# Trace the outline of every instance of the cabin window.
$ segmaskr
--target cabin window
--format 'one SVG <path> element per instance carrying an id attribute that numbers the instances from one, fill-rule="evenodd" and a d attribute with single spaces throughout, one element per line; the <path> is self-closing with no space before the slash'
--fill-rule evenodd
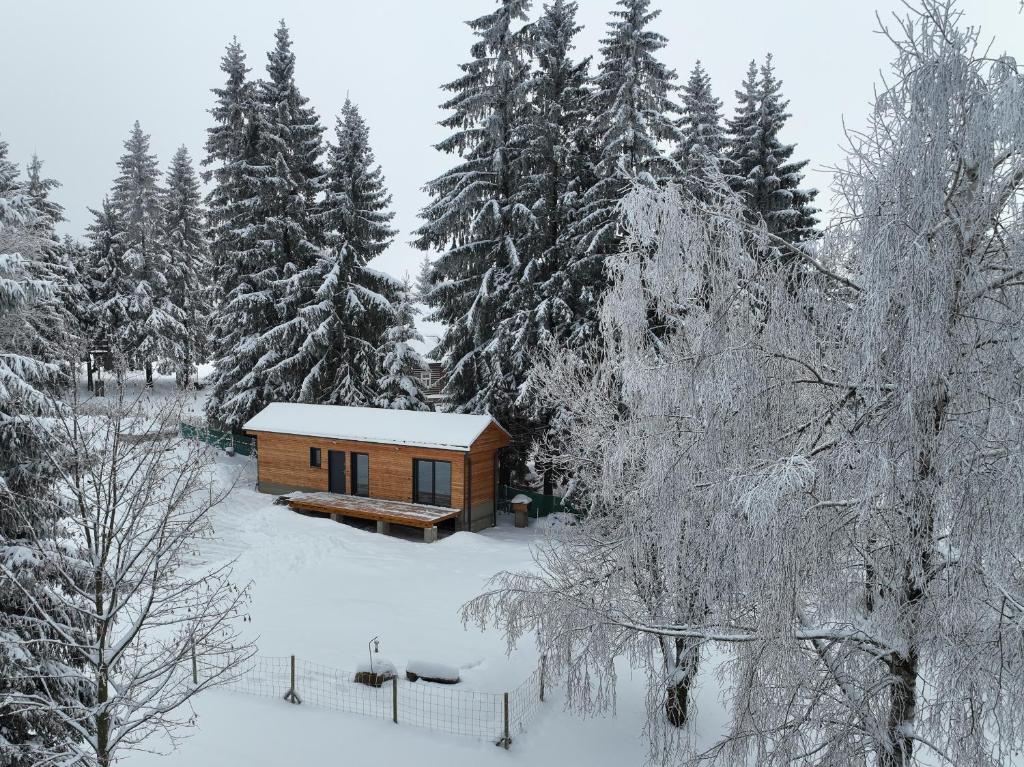
<path id="1" fill-rule="evenodd" d="M 321 467 L 321 449 L 317 447 L 309 447 L 309 463 L 310 467 L 317 468 Z"/>
<path id="2" fill-rule="evenodd" d="M 362 453 L 351 453 L 352 467 L 352 494 L 358 496 L 369 497 L 369 455 Z"/>
<path id="3" fill-rule="evenodd" d="M 450 462 L 413 459 L 413 496 L 414 502 L 430 505 L 451 507 L 451 466 Z"/>

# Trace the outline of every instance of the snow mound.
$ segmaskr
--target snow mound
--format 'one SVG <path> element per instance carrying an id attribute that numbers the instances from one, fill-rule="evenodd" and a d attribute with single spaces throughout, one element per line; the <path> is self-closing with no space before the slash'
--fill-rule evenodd
<path id="1" fill-rule="evenodd" d="M 406 676 L 409 681 L 420 679 L 427 681 L 449 684 L 457 683 L 460 679 L 459 670 L 455 667 L 440 663 L 418 660 L 411 660 L 406 667 Z"/>
<path id="2" fill-rule="evenodd" d="M 524 504 L 528 504 L 532 502 L 531 498 L 525 494 L 519 493 L 510 499 L 510 503 L 517 504 L 523 503 Z"/>
<path id="3" fill-rule="evenodd" d="M 394 676 L 396 673 L 396 667 L 389 659 L 378 656 L 372 659 L 372 664 L 369 659 L 358 664 L 356 670 L 357 673 L 375 674 L 379 676 Z"/>

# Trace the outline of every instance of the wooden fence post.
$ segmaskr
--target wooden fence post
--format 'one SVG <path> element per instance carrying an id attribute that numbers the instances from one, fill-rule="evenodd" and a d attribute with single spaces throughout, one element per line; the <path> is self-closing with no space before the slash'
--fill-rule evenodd
<path id="1" fill-rule="evenodd" d="M 504 729 L 503 746 L 507 751 L 510 745 L 509 714 L 509 693 L 505 692 L 503 696 L 503 713 Z"/>
<path id="2" fill-rule="evenodd" d="M 195 638 L 191 637 L 191 662 L 193 683 L 198 684 L 197 662 L 195 642 Z"/>
<path id="3" fill-rule="evenodd" d="M 284 696 L 284 699 L 294 704 L 301 704 L 301 699 L 296 690 L 296 657 L 292 654 L 290 657 L 290 687 Z"/>
<path id="4" fill-rule="evenodd" d="M 395 675 L 392 679 L 392 694 L 393 722 L 397 724 L 398 722 L 398 679 Z"/>
<path id="5" fill-rule="evenodd" d="M 540 660 L 540 676 L 539 693 L 540 701 L 544 703 L 545 697 L 545 674 L 546 656 L 542 653 Z"/>

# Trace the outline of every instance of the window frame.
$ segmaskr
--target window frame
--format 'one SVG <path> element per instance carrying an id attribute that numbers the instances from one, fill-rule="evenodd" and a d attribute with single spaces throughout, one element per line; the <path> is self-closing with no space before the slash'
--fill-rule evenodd
<path id="1" fill-rule="evenodd" d="M 370 497 L 370 454 L 363 452 L 350 452 L 351 476 L 351 495 L 359 497 Z M 358 493 L 358 473 L 357 458 L 361 456 L 366 457 L 366 490 L 365 494 Z"/>
<path id="2" fill-rule="evenodd" d="M 310 446 L 309 451 L 309 467 L 318 469 L 322 467 L 322 450 L 320 447 Z"/>
<path id="3" fill-rule="evenodd" d="M 412 468 L 412 490 L 413 502 L 425 505 L 440 506 L 437 502 L 438 495 L 437 488 L 437 477 L 436 464 L 446 464 L 448 468 L 447 504 L 443 504 L 445 508 L 451 507 L 452 499 L 452 462 L 448 461 L 432 459 L 414 458 Z M 420 463 L 430 463 L 431 484 L 430 501 L 420 500 L 419 479 L 419 467 Z"/>

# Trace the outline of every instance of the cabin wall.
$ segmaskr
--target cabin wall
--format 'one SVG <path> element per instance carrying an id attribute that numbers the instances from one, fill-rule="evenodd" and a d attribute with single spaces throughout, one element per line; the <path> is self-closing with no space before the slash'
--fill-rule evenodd
<path id="1" fill-rule="evenodd" d="M 501 428 L 492 422 L 473 444 L 470 454 L 470 493 L 469 530 L 476 531 L 495 525 L 496 508 L 496 459 L 499 449 L 509 444 L 509 438 Z"/>
<path id="2" fill-rule="evenodd" d="M 411 502 L 413 489 L 412 472 L 414 458 L 449 461 L 452 469 L 452 508 L 464 508 L 465 492 L 464 452 L 424 448 L 338 440 L 296 435 L 288 435 L 264 432 L 253 432 L 257 437 L 258 487 L 261 492 L 280 494 L 296 490 L 311 491 L 328 491 L 328 450 L 344 451 L 346 455 L 346 491 L 351 491 L 351 452 L 369 454 L 369 496 L 373 498 Z M 321 451 L 321 467 L 309 467 L 309 451 L 310 447 L 319 447 Z"/>

